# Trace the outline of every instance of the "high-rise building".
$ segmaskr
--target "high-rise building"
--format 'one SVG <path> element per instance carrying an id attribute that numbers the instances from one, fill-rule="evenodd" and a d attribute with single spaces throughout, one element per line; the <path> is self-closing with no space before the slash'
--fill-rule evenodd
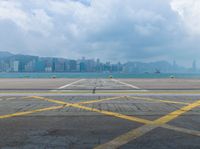
<path id="1" fill-rule="evenodd" d="M 65 68 L 65 72 L 70 72 L 70 68 L 69 61 L 67 59 L 64 64 Z"/>
<path id="2" fill-rule="evenodd" d="M 80 72 L 85 72 L 86 70 L 86 64 L 84 62 L 80 62 Z"/>
<path id="3" fill-rule="evenodd" d="M 44 72 L 45 70 L 45 61 L 42 59 L 38 59 L 36 62 L 35 71 L 38 72 Z"/>
<path id="4" fill-rule="evenodd" d="M 34 72 L 35 70 L 35 64 L 36 64 L 35 60 L 33 60 L 31 61 L 26 64 L 25 65 L 24 70 L 25 68 L 25 72 Z"/>
<path id="5" fill-rule="evenodd" d="M 52 72 L 52 67 L 47 67 L 49 66 L 45 67 L 45 72 Z"/>
<path id="6" fill-rule="evenodd" d="M 77 61 L 73 60 L 69 60 L 69 67 L 71 72 L 76 72 L 77 70 Z"/>
<path id="7" fill-rule="evenodd" d="M 55 62 L 55 67 L 54 71 L 57 72 L 64 72 L 65 70 L 65 61 L 62 59 L 57 59 Z"/>
<path id="8" fill-rule="evenodd" d="M 19 61 L 14 61 L 13 64 L 13 71 L 15 72 L 19 72 Z"/>

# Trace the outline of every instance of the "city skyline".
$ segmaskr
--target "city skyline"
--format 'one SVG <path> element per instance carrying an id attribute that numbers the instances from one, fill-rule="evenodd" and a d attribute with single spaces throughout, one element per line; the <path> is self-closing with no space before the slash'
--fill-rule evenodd
<path id="1" fill-rule="evenodd" d="M 0 72 L 112 72 L 135 73 L 165 73 L 174 72 L 178 73 L 193 72 L 199 72 L 195 59 L 192 63 L 190 68 L 186 68 L 179 65 L 174 61 L 170 63 L 166 61 L 156 61 L 147 63 L 143 62 L 135 61 L 130 61 L 125 63 L 121 63 L 120 61 L 117 63 L 113 63 L 109 61 L 105 62 L 101 62 L 100 58 L 94 59 L 88 59 L 84 57 L 80 59 L 72 59 L 53 57 L 43 57 L 28 55 L 17 54 L 13 54 L 8 52 L 1 52 L 0 50 Z"/>

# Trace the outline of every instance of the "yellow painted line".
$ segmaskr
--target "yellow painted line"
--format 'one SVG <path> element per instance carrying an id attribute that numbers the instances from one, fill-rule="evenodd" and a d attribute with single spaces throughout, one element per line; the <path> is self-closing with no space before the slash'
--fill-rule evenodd
<path id="1" fill-rule="evenodd" d="M 60 104 L 71 106 L 77 108 L 83 109 L 88 111 L 100 113 L 106 115 L 115 117 L 131 121 L 145 124 L 153 124 L 153 121 L 148 120 L 144 119 L 131 116 L 129 116 L 121 114 L 108 111 L 100 110 L 96 109 L 83 106 L 79 105 L 80 103 L 75 104 L 71 104 L 66 102 L 59 102 L 59 104 Z M 183 128 L 181 128 L 173 126 L 167 124 L 163 124 L 161 127 L 177 131 L 188 134 L 192 135 L 199 136 L 200 132 L 199 131 L 191 130 Z M 42 97 L 37 97 L 37 99 L 47 100 L 51 102 L 58 103 L 57 100 L 50 99 Z M 107 99 L 97 100 L 93 100 L 90 102 L 99 102 L 103 100 L 110 100 L 114 98 L 105 98 Z M 85 104 L 84 103 L 83 101 L 81 104 Z M 84 102 L 87 103 L 89 102 Z M 66 107 L 68 106 L 64 106 Z M 148 130 L 147 128 L 146 130 Z"/>
<path id="2" fill-rule="evenodd" d="M 71 106 L 77 108 L 83 109 L 88 111 L 95 112 L 111 116 L 127 120 L 135 122 L 137 122 L 145 124 L 152 124 L 155 122 L 148 120 L 144 119 L 131 116 L 129 116 L 113 112 L 108 111 L 100 110 L 93 108 L 82 106 L 78 104 L 87 104 L 88 102 L 87 100 L 86 102 L 82 102 L 80 103 L 80 102 L 76 104 L 73 104 L 65 102 L 59 102 L 59 104 L 61 104 Z M 183 132 L 183 133 L 187 133 L 193 135 L 199 136 L 200 132 L 200 131 L 192 130 L 187 129 L 173 126 L 167 124 L 163 124 L 161 127 L 170 129 Z M 92 100 L 90 101 L 91 103 L 105 101 L 103 100 L 108 100 L 117 99 L 117 97 L 112 97 L 114 98 L 107 98 L 100 100 Z M 50 99 L 42 97 L 37 97 L 36 95 L 37 99 L 47 100 L 51 102 L 58 103 L 57 100 Z"/>
<path id="3" fill-rule="evenodd" d="M 72 104 L 65 102 L 55 100 L 47 98 L 34 96 L 34 98 L 35 98 L 52 102 L 64 105 L 66 106 L 55 106 L 47 108 L 40 109 L 24 112 L 19 112 L 17 113 L 0 116 L 1 119 L 6 118 L 14 117 L 17 116 L 21 116 L 31 114 L 33 113 L 46 111 L 59 109 L 64 108 L 70 106 L 77 108 L 83 109 L 86 110 L 103 114 L 116 117 L 127 120 L 131 121 L 136 122 L 147 124 L 149 124 L 146 126 L 145 124 L 145 127 L 141 129 L 143 130 L 150 131 L 151 129 L 149 128 L 154 128 L 153 126 L 151 127 L 146 127 L 149 125 L 152 125 L 153 123 L 152 121 L 143 119 L 141 118 L 134 117 L 112 112 L 101 110 L 96 109 L 82 106 L 78 104 Z M 167 128 L 169 129 L 178 131 L 190 134 L 199 136 L 199 131 L 187 130 L 189 129 L 174 127 L 176 126 L 172 126 L 165 124 L 164 123 L 161 127 Z M 142 134 L 146 131 L 141 131 L 141 133 L 139 128 L 137 131 L 139 133 L 134 133 L 137 134 L 136 136 L 144 135 Z M 133 134 L 129 132 L 130 133 L 126 134 L 124 138 L 127 138 L 127 137 L 131 139 L 130 136 L 130 134 Z M 103 100 L 93 100 L 93 102 L 99 102 L 106 99 L 101 99 Z M 107 100 L 111 99 L 110 100 L 114 98 L 108 98 L 107 99 Z M 83 101 L 82 104 L 84 103 Z M 128 139 L 124 139 L 126 140 Z M 118 140 L 117 142 L 119 142 Z"/>
<path id="4" fill-rule="evenodd" d="M 51 107 L 45 108 L 33 110 L 31 111 L 19 112 L 11 114 L 4 115 L 0 116 L 0 119 L 10 118 L 13 117 L 26 115 L 35 113 L 39 112 L 43 112 L 46 111 L 60 109 L 65 107 L 63 106 L 53 106 Z"/>
<path id="5" fill-rule="evenodd" d="M 72 104 L 65 102 L 59 102 L 59 104 L 61 104 L 71 106 L 77 108 L 83 109 L 88 111 L 100 113 L 106 115 L 115 117 L 135 122 L 146 124 L 150 124 L 149 125 L 153 124 L 153 121 L 148 120 L 131 116 L 129 116 L 113 112 L 108 111 L 100 110 L 93 108 L 82 106 L 78 104 L 86 104 L 89 102 L 87 101 L 85 102 L 78 103 L 76 104 Z M 166 124 L 162 124 L 161 127 L 177 131 L 188 134 L 198 136 L 200 135 L 200 131 L 191 130 L 184 128 L 177 127 Z M 107 98 L 100 100 L 91 100 L 90 103 L 99 102 L 107 100 L 117 99 L 117 97 L 112 97 L 114 98 Z M 58 103 L 57 100 L 48 99 L 43 97 L 37 97 L 37 99 L 47 100 L 51 102 Z M 152 129 L 148 129 L 148 125 L 147 126 L 145 125 L 144 130 L 149 131 Z M 129 136 L 130 133 L 129 132 L 126 136 L 126 137 Z M 153 126 L 149 128 L 154 128 Z M 156 126 L 157 128 L 157 125 L 153 125 Z M 137 133 L 136 133 L 136 134 L 140 135 Z M 142 135 L 142 133 L 139 134 Z M 142 132 L 144 132 L 143 130 Z"/>
<path id="6" fill-rule="evenodd" d="M 103 101 L 117 99 L 121 97 L 114 97 L 112 98 L 107 98 L 99 100 L 93 100 L 84 102 L 80 102 L 76 104 L 71 104 L 66 102 L 62 102 L 59 104 L 63 104 L 66 105 L 66 104 L 73 107 L 83 109 L 88 111 L 100 113 L 102 114 L 111 116 L 119 118 L 126 120 L 133 121 L 133 122 L 137 122 L 145 124 L 151 124 L 154 122 L 149 120 L 148 120 L 131 116 L 129 116 L 113 112 L 108 111 L 100 110 L 93 108 L 91 108 L 79 105 L 80 104 L 85 104 L 99 102 Z M 188 134 L 198 136 L 200 136 L 200 131 L 185 129 L 187 128 L 182 128 L 174 126 L 168 125 L 169 124 L 165 124 L 161 126 L 161 127 L 177 131 Z M 47 100 L 51 102 L 57 103 L 57 100 L 48 99 L 41 97 L 36 97 L 39 99 Z"/>
<path id="7" fill-rule="evenodd" d="M 187 112 L 196 107 L 200 106 L 200 100 L 198 101 L 197 101 L 181 108 L 180 109 L 170 113 L 165 116 L 162 117 L 156 120 L 149 124 L 144 125 L 136 129 L 131 130 L 131 131 L 120 136 L 112 140 L 107 143 L 98 146 L 94 149 L 107 149 L 105 148 L 112 149 L 116 149 L 125 144 L 126 144 L 131 141 L 143 135 L 144 135 L 154 129 L 170 121 Z"/>
<path id="8" fill-rule="evenodd" d="M 122 96 L 118 97 L 113 97 L 102 99 L 93 100 L 82 102 L 77 103 L 79 104 L 88 104 L 95 103 L 99 102 L 112 100 L 117 99 L 123 98 L 125 96 Z"/>
<path id="9" fill-rule="evenodd" d="M 95 112 L 107 115 L 116 117 L 131 121 L 148 124 L 152 122 L 151 121 L 135 117 L 131 116 L 129 116 L 113 112 L 101 110 L 93 108 L 87 107 L 80 105 L 78 104 L 80 103 L 75 104 L 73 103 L 61 102 L 59 100 L 59 102 L 56 100 L 45 98 L 44 97 L 32 96 L 32 98 L 34 98 L 44 100 L 55 103 L 57 103 L 70 106 L 73 107 L 78 108 L 89 111 L 94 112 Z"/>
<path id="10" fill-rule="evenodd" d="M 164 125 L 162 125 L 162 127 L 168 129 L 176 131 L 183 133 L 192 135 L 197 136 L 199 136 L 200 138 L 200 131 L 194 130 L 190 130 L 185 128 L 181 128 L 179 127 L 173 126 L 166 124 Z"/>
<path id="11" fill-rule="evenodd" d="M 132 130 L 126 133 L 121 136 L 117 137 L 111 141 L 102 145 L 98 146 L 95 148 L 93 149 L 115 149 L 122 145 L 122 144 L 126 144 L 131 141 L 138 138 L 139 137 L 146 134 L 147 133 L 156 128 L 158 127 L 155 125 L 144 125 L 140 127 Z M 198 131 L 190 130 L 182 128 L 172 126 L 168 125 L 167 125 L 163 128 L 166 128 L 172 130 L 173 130 L 184 133 L 197 136 L 200 136 L 200 132 Z"/>
<path id="12" fill-rule="evenodd" d="M 112 97 L 100 99 L 93 100 L 81 102 L 76 103 L 78 104 L 88 104 L 95 103 L 99 102 L 112 100 L 122 98 L 125 96 L 120 96 L 118 97 Z M 65 104 L 67 103 L 59 100 L 55 100 L 43 97 L 37 96 L 28 96 L 23 98 L 24 99 L 32 98 L 45 100 L 47 101 L 52 102 L 59 104 Z"/>
<path id="13" fill-rule="evenodd" d="M 32 97 L 33 96 L 24 96 L 26 97 L 22 97 L 22 99 L 28 99 Z"/>
<path id="14" fill-rule="evenodd" d="M 155 122 L 148 120 L 144 119 L 131 116 L 129 116 L 113 112 L 108 111 L 100 110 L 93 108 L 83 106 L 79 105 L 80 103 L 74 104 L 66 103 L 67 102 L 62 102 L 63 105 L 66 105 L 71 106 L 77 108 L 83 109 L 88 111 L 95 112 L 111 116 L 119 118 L 126 120 L 133 121 L 133 122 L 137 122 L 145 124 L 152 124 Z M 188 134 L 192 135 L 199 136 L 200 132 L 200 131 L 185 129 L 187 128 L 182 128 L 174 126 L 168 125 L 169 124 L 164 124 L 159 127 L 161 127 L 166 128 L 177 131 Z M 91 100 L 91 103 L 96 102 L 100 102 L 104 100 L 111 100 L 115 97 L 111 98 L 108 98 L 100 100 Z M 50 103 L 51 102 L 57 103 L 57 100 L 52 100 L 52 99 L 50 100 L 49 98 Z M 38 99 L 39 99 L 48 100 L 42 97 L 38 97 Z M 81 103 L 82 104 L 84 104 L 84 102 Z M 85 102 L 85 103 L 89 103 L 87 102 Z M 117 100 L 117 97 L 116 98 Z"/>
<path id="15" fill-rule="evenodd" d="M 42 97 L 34 96 L 34 98 L 40 99 L 55 103 L 62 104 L 62 106 L 54 106 L 46 108 L 29 111 L 24 112 L 20 112 L 12 114 L 8 114 L 6 115 L 0 116 L 0 119 L 3 119 L 13 117 L 20 116 L 41 112 L 52 110 L 61 109 L 70 106 L 86 110 L 103 114 L 116 117 L 127 120 L 131 121 L 136 122 L 147 124 L 142 127 L 140 127 L 136 130 L 129 132 L 122 137 L 121 136 L 116 139 L 113 141 L 112 140 L 111 146 L 113 146 L 113 142 L 114 142 L 115 146 L 120 146 L 120 144 L 125 144 L 130 141 L 138 137 L 143 135 L 148 132 L 157 127 L 157 125 L 153 125 L 153 122 L 149 120 L 147 120 L 140 118 L 135 117 L 107 111 L 101 110 L 96 109 L 82 106 L 78 104 L 72 104 L 64 102 L 46 98 Z M 162 124 L 161 127 L 177 131 L 185 133 L 190 134 L 197 136 L 200 136 L 200 132 L 199 131 L 189 130 L 184 128 L 174 127 L 176 126 L 171 126 L 167 124 Z M 117 97 L 112 97 L 114 98 L 110 98 L 99 100 L 94 100 L 90 102 L 97 102 L 114 99 L 117 99 Z M 110 144 L 105 144 L 101 146 L 98 147 L 106 146 L 110 146 Z M 85 104 L 84 103 L 83 101 L 81 104 Z M 86 103 L 88 103 L 88 101 L 85 102 Z"/>
<path id="16" fill-rule="evenodd" d="M 156 126 L 154 125 L 144 125 L 140 127 L 132 130 L 112 140 L 107 143 L 100 145 L 94 148 L 95 149 L 116 149 L 125 144 L 126 144 L 132 140 L 133 140 L 139 137 L 156 128 Z"/>
<path id="17" fill-rule="evenodd" d="M 43 97 L 35 96 L 30 96 L 30 98 L 32 98 L 44 100 L 49 102 L 58 103 L 56 104 L 61 104 L 65 105 L 69 103 L 67 103 L 59 100 L 55 100 Z"/>
<path id="18" fill-rule="evenodd" d="M 54 106 L 46 108 L 38 109 L 30 111 L 20 112 L 9 114 L 4 115 L 0 115 L 0 119 L 10 118 L 13 117 L 26 115 L 35 113 L 39 112 L 43 112 L 46 111 L 59 109 L 67 107 L 72 105 L 73 104 L 69 104 L 65 102 L 60 101 L 47 98 L 36 96 L 31 96 L 29 97 L 25 97 L 22 99 L 31 98 L 31 97 L 34 98 L 39 99 L 55 103 L 65 105 L 63 106 Z M 112 98 L 108 98 L 100 100 L 96 101 L 98 100 L 94 100 L 90 102 L 98 102 L 106 100 L 116 99 L 116 96 L 114 99 L 114 97 Z M 89 101 L 85 102 L 88 103 L 88 102 Z M 81 103 L 84 104 L 84 102 Z"/>
<path id="19" fill-rule="evenodd" d="M 191 103 L 180 102 L 176 101 L 165 100 L 155 99 L 144 97 L 135 97 L 129 96 L 129 98 L 136 99 L 146 100 L 149 101 L 162 102 L 166 103 L 179 104 L 187 105 Z"/>
<path id="20" fill-rule="evenodd" d="M 108 111 L 102 110 L 97 109 L 88 107 L 82 106 L 78 104 L 71 104 L 72 107 L 74 107 L 86 110 L 88 111 L 95 112 L 103 114 L 110 116 L 115 116 L 113 117 L 121 118 L 127 120 L 136 122 L 141 123 L 149 123 L 147 124 L 151 123 L 151 121 L 135 117 L 131 116 L 129 116 L 118 113 Z"/>
<path id="21" fill-rule="evenodd" d="M 183 107 L 180 109 L 170 113 L 165 116 L 164 116 L 160 118 L 153 122 L 155 123 L 153 124 L 160 125 L 164 124 L 172 120 L 185 113 L 191 110 L 192 109 L 197 107 L 200 106 L 200 100 L 199 100 L 195 102 Z"/>

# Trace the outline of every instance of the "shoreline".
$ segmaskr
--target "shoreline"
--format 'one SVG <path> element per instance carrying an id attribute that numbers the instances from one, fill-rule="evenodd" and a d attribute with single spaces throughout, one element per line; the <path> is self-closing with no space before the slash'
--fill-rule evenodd
<path id="1" fill-rule="evenodd" d="M 173 78 L 180 79 L 200 79 L 200 73 L 162 73 L 158 74 L 154 73 L 95 73 L 97 72 L 93 73 L 82 72 L 84 73 L 76 72 L 71 72 L 67 73 L 63 72 L 53 72 L 49 73 L 43 72 L 40 73 L 36 72 L 31 73 L 27 72 L 19 73 L 4 73 L 0 72 L 0 79 L 5 78 L 7 79 L 12 78 L 34 78 L 38 79 L 51 78 L 64 78 L 68 79 L 73 78 L 79 79 L 77 78 L 82 78 L 91 79 L 89 78 L 96 79 L 96 78 L 103 79 L 109 78 L 124 79 L 175 79 Z"/>

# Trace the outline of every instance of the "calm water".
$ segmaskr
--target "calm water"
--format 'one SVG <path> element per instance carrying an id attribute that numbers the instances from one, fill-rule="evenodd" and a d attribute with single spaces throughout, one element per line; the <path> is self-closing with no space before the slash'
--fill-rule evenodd
<path id="1" fill-rule="evenodd" d="M 0 73 L 0 78 L 50 78 L 54 77 L 59 78 L 107 78 L 111 75 L 115 78 L 169 78 L 173 75 L 176 78 L 193 78 L 200 79 L 200 74 L 171 74 L 167 73 L 155 74 L 132 74 L 116 73 L 110 74 L 112 73 Z"/>

